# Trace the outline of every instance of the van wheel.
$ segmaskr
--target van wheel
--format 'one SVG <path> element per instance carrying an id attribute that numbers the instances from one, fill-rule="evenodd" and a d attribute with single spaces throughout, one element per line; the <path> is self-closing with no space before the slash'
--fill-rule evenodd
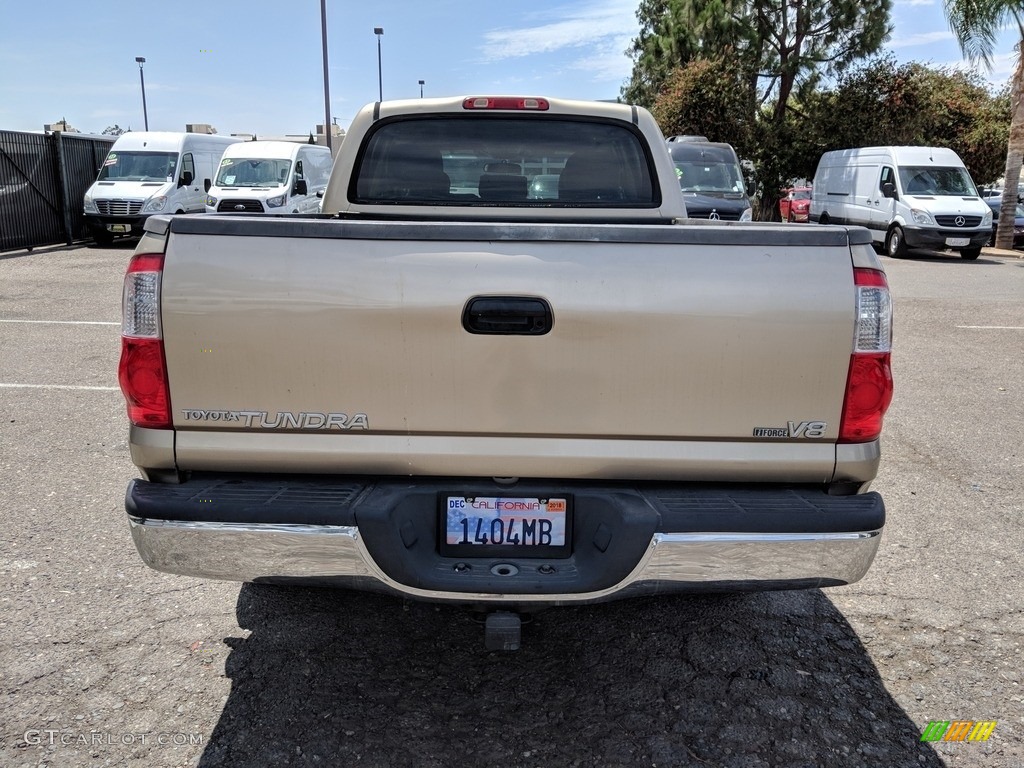
<path id="1" fill-rule="evenodd" d="M 962 259 L 967 260 L 974 260 L 978 258 L 981 252 L 981 247 L 975 247 L 973 248 L 960 249 L 960 255 Z"/>
<path id="2" fill-rule="evenodd" d="M 823 225 L 827 225 L 831 224 L 829 215 L 826 213 L 822 213 L 819 219 L 819 224 Z"/>
<path id="3" fill-rule="evenodd" d="M 887 233 L 885 244 L 885 251 L 888 256 L 892 258 L 902 258 L 906 256 L 907 250 L 904 241 L 903 232 L 901 226 L 895 225 Z"/>

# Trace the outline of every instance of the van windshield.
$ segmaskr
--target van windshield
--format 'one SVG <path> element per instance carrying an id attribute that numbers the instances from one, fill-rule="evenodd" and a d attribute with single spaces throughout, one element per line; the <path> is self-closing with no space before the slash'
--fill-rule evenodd
<path id="1" fill-rule="evenodd" d="M 926 167 L 902 166 L 898 170 L 905 194 L 911 195 L 962 196 L 978 196 L 978 192 L 966 169 L 958 167 Z"/>
<path id="2" fill-rule="evenodd" d="M 155 182 L 169 182 L 174 180 L 178 159 L 177 153 L 159 152 L 112 151 L 107 156 L 97 178 L 98 181 L 111 180 Z"/>
<path id="3" fill-rule="evenodd" d="M 695 144 L 677 144 L 670 149 L 681 190 L 685 193 L 700 194 L 708 193 L 738 198 L 744 197 L 744 181 L 739 167 L 732 154 L 722 147 L 706 146 Z"/>
<path id="4" fill-rule="evenodd" d="M 259 158 L 223 158 L 216 180 L 215 185 L 223 187 L 262 187 L 283 185 L 287 183 L 291 168 L 291 161 L 287 159 Z"/>

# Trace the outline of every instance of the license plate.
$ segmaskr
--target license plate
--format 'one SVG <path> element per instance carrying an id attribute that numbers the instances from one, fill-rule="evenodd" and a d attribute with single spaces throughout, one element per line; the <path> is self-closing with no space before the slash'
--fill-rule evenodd
<path id="1" fill-rule="evenodd" d="M 125 224 L 110 224 L 106 226 L 109 232 L 116 233 L 129 233 L 131 230 L 131 225 Z"/>
<path id="2" fill-rule="evenodd" d="M 946 245 L 949 247 L 964 247 L 970 245 L 970 238 L 946 238 Z"/>
<path id="3" fill-rule="evenodd" d="M 467 556 L 518 555 L 524 557 L 562 557 L 568 555 L 571 543 L 572 499 L 566 495 L 543 497 L 516 497 L 470 496 L 442 494 L 440 499 L 442 535 L 440 539 L 440 554 L 448 556 Z"/>

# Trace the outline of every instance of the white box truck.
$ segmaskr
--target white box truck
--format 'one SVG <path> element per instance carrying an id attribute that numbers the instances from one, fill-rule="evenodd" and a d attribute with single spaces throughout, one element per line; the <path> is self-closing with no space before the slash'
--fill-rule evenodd
<path id="1" fill-rule="evenodd" d="M 952 149 L 938 147 L 889 146 L 827 151 L 820 159 L 814 179 L 810 215 L 811 222 L 863 226 L 870 229 L 875 246 L 884 246 L 884 252 L 895 259 L 905 256 L 909 248 L 957 249 L 963 259 L 976 259 L 992 234 L 992 212 L 981 197 L 963 162 Z"/>
<path id="2" fill-rule="evenodd" d="M 331 150 L 327 147 L 283 141 L 253 141 L 228 147 L 224 152 L 213 186 L 208 190 L 205 202 L 207 212 L 288 213 L 315 213 L 319 210 L 320 196 L 327 184 L 332 164 Z"/>
<path id="3" fill-rule="evenodd" d="M 242 142 L 240 138 L 191 133 L 163 132 L 128 132 L 119 137 L 105 158 L 96 180 L 84 195 L 84 212 L 86 221 L 97 243 L 109 244 L 117 234 L 142 236 L 145 219 L 156 213 L 170 214 L 204 212 L 206 191 L 211 185 L 222 154 L 227 147 Z"/>

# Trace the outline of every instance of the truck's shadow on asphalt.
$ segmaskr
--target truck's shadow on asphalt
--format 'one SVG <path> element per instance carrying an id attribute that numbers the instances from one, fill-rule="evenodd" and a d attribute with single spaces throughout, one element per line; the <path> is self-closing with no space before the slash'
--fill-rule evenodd
<path id="1" fill-rule="evenodd" d="M 524 629 L 522 650 L 510 654 L 485 651 L 482 629 L 463 610 L 340 591 L 243 585 L 236 612 L 249 637 L 231 639 L 226 668 L 232 691 L 199 766 L 357 765 L 370 766 L 694 766 L 829 765 L 942 766 L 942 761 L 920 738 L 920 730 L 888 694 L 867 652 L 843 616 L 821 591 L 725 596 L 661 598 L 547 611 Z"/>

